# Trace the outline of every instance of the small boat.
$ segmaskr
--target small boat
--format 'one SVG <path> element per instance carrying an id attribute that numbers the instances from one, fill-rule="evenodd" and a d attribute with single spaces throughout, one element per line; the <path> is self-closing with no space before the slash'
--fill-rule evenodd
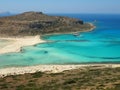
<path id="1" fill-rule="evenodd" d="M 77 33 L 72 34 L 75 36 L 79 36 L 81 34 Z"/>

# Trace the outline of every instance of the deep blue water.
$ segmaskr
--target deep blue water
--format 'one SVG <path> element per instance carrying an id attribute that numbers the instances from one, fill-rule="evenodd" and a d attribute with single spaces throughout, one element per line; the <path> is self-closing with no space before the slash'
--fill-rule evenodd
<path id="1" fill-rule="evenodd" d="M 45 64 L 72 64 L 91 63 L 120 63 L 120 15 L 100 14 L 60 14 L 63 16 L 67 16 L 76 18 L 84 20 L 85 22 L 89 22 L 93 23 L 96 27 L 93 31 L 89 32 L 82 33 L 81 32 L 79 36 L 75 36 L 72 34 L 68 34 L 54 35 L 46 36 L 42 37 L 46 40 L 48 40 L 53 41 L 50 43 L 38 44 L 34 46 L 23 47 L 23 48 L 22 52 L 18 53 L 12 53 L 1 55 L 0 56 L 0 67 L 17 66 L 23 66 Z"/>

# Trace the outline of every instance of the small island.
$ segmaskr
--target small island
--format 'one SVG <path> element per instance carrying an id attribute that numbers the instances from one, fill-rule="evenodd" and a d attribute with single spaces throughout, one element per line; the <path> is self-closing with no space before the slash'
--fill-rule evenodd
<path id="1" fill-rule="evenodd" d="M 95 27 L 93 25 L 89 23 L 85 23 L 81 20 L 73 18 L 64 17 L 60 16 L 51 16 L 44 14 L 41 12 L 27 12 L 17 15 L 5 17 L 0 17 L 0 36 L 2 37 L 6 37 L 11 36 L 11 37 L 15 36 L 13 37 L 25 36 L 29 36 L 42 35 L 46 34 L 63 33 L 80 32 L 84 32 L 89 31 Z"/>

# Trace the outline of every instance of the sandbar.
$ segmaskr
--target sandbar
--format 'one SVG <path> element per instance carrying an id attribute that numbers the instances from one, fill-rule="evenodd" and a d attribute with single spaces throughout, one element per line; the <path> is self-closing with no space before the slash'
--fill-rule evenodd
<path id="1" fill-rule="evenodd" d="M 0 54 L 2 54 L 14 52 L 20 52 L 21 48 L 21 47 L 33 45 L 40 43 L 44 43 L 45 41 L 41 39 L 39 35 L 35 35 L 37 36 L 28 36 L 22 37 L 18 37 L 14 38 L 16 37 L 12 38 L 6 38 L 0 37 L 0 39 L 5 40 L 11 41 L 11 43 L 8 43 L 10 44 L 3 46 L 5 47 L 0 47 Z"/>

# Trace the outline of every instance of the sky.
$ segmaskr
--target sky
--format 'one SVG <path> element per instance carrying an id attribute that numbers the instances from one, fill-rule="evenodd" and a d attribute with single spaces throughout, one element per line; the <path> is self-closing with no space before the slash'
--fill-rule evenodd
<path id="1" fill-rule="evenodd" d="M 0 0 L 0 12 L 5 12 L 7 11 L 15 13 L 19 13 L 29 11 L 41 11 L 45 13 L 107 13 L 120 14 L 120 0 Z"/>

